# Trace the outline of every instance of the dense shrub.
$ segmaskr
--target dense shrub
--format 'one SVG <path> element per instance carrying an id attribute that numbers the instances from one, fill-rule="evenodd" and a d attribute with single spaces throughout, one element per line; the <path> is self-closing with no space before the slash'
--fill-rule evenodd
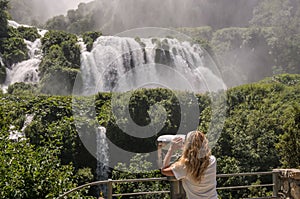
<path id="1" fill-rule="evenodd" d="M 17 28 L 17 29 L 22 37 L 25 39 L 30 41 L 33 42 L 37 39 L 40 38 L 40 34 L 39 36 L 38 31 L 36 27 L 27 27 L 21 26 Z"/>
<path id="2" fill-rule="evenodd" d="M 11 27 L 9 27 L 8 30 L 8 37 L 4 39 L 0 48 L 0 53 L 2 54 L 2 58 L 4 63 L 6 67 L 10 67 L 11 65 L 15 63 L 20 62 L 29 58 L 28 54 L 28 50 L 23 38 L 18 31 L 18 30 Z"/>
<path id="3" fill-rule="evenodd" d="M 3 84 L 5 82 L 6 78 L 6 69 L 0 62 L 0 84 Z"/>
<path id="4" fill-rule="evenodd" d="M 82 35 L 83 39 L 83 41 L 86 45 L 88 51 L 92 51 L 91 50 L 93 46 L 93 43 L 96 39 L 102 35 L 102 33 L 100 32 L 94 32 L 88 31 L 90 32 L 87 32 Z"/>
<path id="5" fill-rule="evenodd" d="M 72 162 L 76 170 L 87 167 L 95 174 L 96 160 L 85 148 L 78 135 L 77 128 L 86 127 L 92 141 L 96 138 L 93 129 L 93 124 L 98 124 L 107 127 L 107 135 L 111 142 L 129 151 L 137 153 L 145 153 L 150 151 L 141 151 L 141 149 L 156 150 L 156 136 L 163 134 L 173 134 L 177 132 L 179 123 L 183 116 L 181 115 L 177 97 L 170 90 L 162 89 L 141 89 L 132 93 L 129 103 L 129 111 L 133 121 L 141 126 L 160 123 L 159 114 L 150 122 L 149 107 L 157 103 L 165 107 L 167 117 L 163 129 L 156 135 L 148 139 L 136 140 L 126 135 L 118 125 L 127 123 L 126 118 L 117 117 L 113 114 L 111 101 L 112 93 L 99 93 L 94 98 L 82 99 L 95 103 L 96 117 L 95 123 L 86 122 L 85 114 L 76 116 L 76 128 L 72 110 L 72 101 L 70 97 L 17 95 L 1 94 L 0 103 L 0 126 L 2 130 L 2 135 L 8 132 L 10 125 L 14 125 L 16 130 L 21 130 L 27 114 L 34 114 L 34 118 L 24 131 L 29 142 L 36 147 L 45 147 L 51 149 L 57 148 L 62 149 L 56 154 L 60 159 L 61 163 L 66 165 Z M 245 85 L 227 90 L 226 120 L 219 139 L 213 150 L 213 154 L 217 157 L 218 162 L 217 167 L 219 173 L 268 171 L 278 167 L 298 167 L 299 148 L 297 140 L 299 129 L 299 110 L 300 88 L 300 75 L 286 75 L 275 76 L 254 84 Z M 212 114 L 222 114 L 222 110 L 217 108 L 212 113 L 210 105 L 211 96 L 207 95 L 197 95 L 200 110 L 199 123 L 199 128 L 207 132 L 210 127 Z M 250 177 L 219 178 L 218 186 L 226 186 L 263 183 L 272 183 L 270 177 L 260 177 L 256 178 Z M 262 190 L 239 190 L 232 192 L 219 191 L 219 195 L 224 198 L 242 198 L 246 197 L 268 195 L 271 189 Z M 147 189 L 163 188 L 159 185 L 151 184 L 144 184 L 127 184 L 123 186 L 115 186 L 115 190 L 120 192 L 124 190 L 135 191 Z M 113 175 L 115 179 L 154 176 L 160 176 L 158 171 L 148 172 L 138 175 L 130 173 L 114 171 Z M 78 171 L 82 177 L 75 177 L 79 182 L 90 181 L 92 177 L 89 171 Z M 114 106 L 114 113 L 122 115 L 124 108 L 120 100 L 120 106 Z M 190 97 L 187 93 L 178 93 L 188 105 Z M 133 159 L 138 162 L 147 161 L 149 157 L 138 156 Z M 140 168 L 130 165 L 118 165 L 122 169 L 136 169 Z M 84 104 L 80 103 L 76 105 L 80 108 Z M 139 132 L 133 132 L 139 137 Z M 189 126 L 188 119 L 185 124 Z M 220 126 L 215 129 L 220 130 Z"/>
<path id="6" fill-rule="evenodd" d="M 73 178 L 73 169 L 71 165 L 62 166 L 59 159 L 57 157 L 57 150 L 49 150 L 49 148 L 43 147 L 35 147 L 26 141 L 14 142 L 5 138 L 2 133 L 0 140 L 0 148 L 2 153 L 0 155 L 0 171 L 1 175 L 0 182 L 0 194 L 1 198 L 20 198 L 24 199 L 37 198 L 54 198 L 76 186 L 75 181 Z"/>
<path id="7" fill-rule="evenodd" d="M 29 84 L 22 82 L 18 82 L 8 86 L 7 92 L 10 94 L 20 95 L 24 94 L 23 95 L 33 94 L 35 93 L 37 89 L 37 85 Z"/>
<path id="8" fill-rule="evenodd" d="M 76 78 L 79 73 L 80 63 L 80 48 L 77 42 L 77 38 L 75 35 L 71 34 L 61 31 L 48 31 L 42 39 L 42 48 L 45 55 L 42 60 L 39 66 L 41 79 L 40 86 L 41 92 L 49 94 L 67 95 L 72 93 L 74 83 Z"/>

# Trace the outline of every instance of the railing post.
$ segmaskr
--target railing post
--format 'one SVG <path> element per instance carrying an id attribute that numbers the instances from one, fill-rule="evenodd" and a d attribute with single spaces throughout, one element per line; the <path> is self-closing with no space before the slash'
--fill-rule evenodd
<path id="1" fill-rule="evenodd" d="M 185 193 L 183 188 L 182 185 L 181 181 L 176 180 L 175 177 L 168 177 L 168 179 L 170 183 L 170 193 L 171 199 L 185 199 Z"/>
<path id="2" fill-rule="evenodd" d="M 273 197 L 278 197 L 279 189 L 279 185 L 280 187 L 279 182 L 279 171 L 275 169 L 272 171 L 273 188 Z"/>
<path id="3" fill-rule="evenodd" d="M 107 192 L 107 197 L 108 199 L 112 199 L 112 190 L 113 192 L 112 187 L 112 179 L 108 179 L 108 184 L 107 182 L 108 187 Z"/>

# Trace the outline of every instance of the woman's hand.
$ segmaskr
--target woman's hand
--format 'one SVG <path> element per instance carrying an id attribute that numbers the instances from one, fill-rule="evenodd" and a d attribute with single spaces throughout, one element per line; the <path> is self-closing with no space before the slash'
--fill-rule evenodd
<path id="1" fill-rule="evenodd" d="M 171 161 L 171 157 L 173 152 L 179 149 L 183 146 L 183 139 L 179 137 L 176 137 L 172 139 L 169 149 L 166 155 L 165 156 L 163 163 L 163 168 L 169 167 L 170 161 Z"/>
<path id="2" fill-rule="evenodd" d="M 175 137 L 171 142 L 170 150 L 171 149 L 173 151 L 177 150 L 183 147 L 183 139 L 179 137 Z"/>

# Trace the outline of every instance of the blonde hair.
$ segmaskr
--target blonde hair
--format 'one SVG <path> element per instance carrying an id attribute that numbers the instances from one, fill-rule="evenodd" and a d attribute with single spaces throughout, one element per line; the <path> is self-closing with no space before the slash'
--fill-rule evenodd
<path id="1" fill-rule="evenodd" d="M 184 164 L 185 165 L 187 169 L 187 173 L 191 176 L 194 181 L 199 182 L 200 182 L 203 176 L 205 171 L 209 165 L 211 152 L 208 145 L 208 141 L 204 134 L 205 133 L 203 133 L 199 131 L 193 131 L 188 133 L 185 143 L 182 156 L 179 161 L 178 163 Z"/>

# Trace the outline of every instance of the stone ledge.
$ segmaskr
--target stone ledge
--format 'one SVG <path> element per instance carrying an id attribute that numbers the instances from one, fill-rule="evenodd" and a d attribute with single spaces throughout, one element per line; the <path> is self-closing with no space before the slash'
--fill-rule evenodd
<path id="1" fill-rule="evenodd" d="M 291 199 L 300 199 L 300 170 L 298 169 L 275 169 L 272 171 L 278 173 L 278 180 L 277 185 L 279 189 L 279 193 L 283 194 L 284 196 L 284 198 Z"/>
<path id="2" fill-rule="evenodd" d="M 280 177 L 293 179 L 296 180 L 300 180 L 300 169 L 276 169 L 272 171 L 279 172 Z"/>

